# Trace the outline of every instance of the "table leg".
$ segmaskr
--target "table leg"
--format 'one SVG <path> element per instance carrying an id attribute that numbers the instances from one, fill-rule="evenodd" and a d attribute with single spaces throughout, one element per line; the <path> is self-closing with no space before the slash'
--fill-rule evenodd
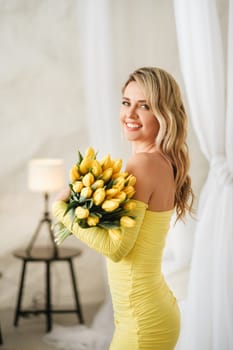
<path id="1" fill-rule="evenodd" d="M 3 343 L 3 339 L 1 329 L 1 325 L 0 328 L 0 345 L 4 344 Z"/>
<path id="2" fill-rule="evenodd" d="M 50 274 L 50 261 L 46 261 L 46 309 L 47 327 L 47 332 L 51 331 L 52 327 L 51 308 L 51 291 Z"/>
<path id="3" fill-rule="evenodd" d="M 77 287 L 76 282 L 74 271 L 72 260 L 72 258 L 70 258 L 69 260 L 68 258 L 70 269 L 71 275 L 73 287 L 74 294 L 76 305 L 77 310 L 77 314 L 79 318 L 81 324 L 85 323 L 84 322 L 84 320 L 81 307 L 79 300 L 78 291 Z"/>
<path id="4" fill-rule="evenodd" d="M 20 285 L 18 296 L 16 309 L 15 314 L 14 322 L 14 326 L 18 326 L 18 321 L 21 309 L 21 305 L 23 292 L 24 283 L 26 267 L 26 262 L 24 259 L 23 264 L 21 276 Z"/>

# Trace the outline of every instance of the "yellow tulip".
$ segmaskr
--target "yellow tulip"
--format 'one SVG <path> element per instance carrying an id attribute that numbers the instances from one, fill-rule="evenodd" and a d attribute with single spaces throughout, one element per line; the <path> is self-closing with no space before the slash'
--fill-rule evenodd
<path id="1" fill-rule="evenodd" d="M 102 209 L 103 209 L 107 212 L 111 212 L 118 208 L 119 206 L 119 201 L 117 200 L 111 199 L 109 200 L 105 200 L 102 205 Z"/>
<path id="2" fill-rule="evenodd" d="M 75 214 L 78 219 L 83 219 L 88 217 L 89 215 L 89 210 L 80 206 L 78 206 L 75 210 Z"/>
<path id="3" fill-rule="evenodd" d="M 72 182 L 73 182 L 79 179 L 80 177 L 80 176 L 77 165 L 74 165 L 70 170 L 69 175 Z"/>
<path id="4" fill-rule="evenodd" d="M 135 194 L 135 190 L 133 186 L 126 186 L 123 190 L 126 194 L 128 198 L 130 198 Z"/>
<path id="5" fill-rule="evenodd" d="M 120 200 L 119 201 L 120 203 L 124 201 L 126 198 L 126 193 L 122 191 L 118 192 L 114 197 L 114 199 Z"/>
<path id="6" fill-rule="evenodd" d="M 111 158 L 109 154 L 108 154 L 100 161 L 101 167 L 102 165 L 103 170 L 105 170 L 113 165 L 112 164 Z"/>
<path id="7" fill-rule="evenodd" d="M 128 211 L 130 211 L 136 208 L 136 203 L 132 201 L 127 201 L 129 202 L 126 202 L 123 206 L 124 209 Z"/>
<path id="8" fill-rule="evenodd" d="M 113 173 L 112 178 L 114 179 L 118 179 L 116 178 L 120 177 L 126 178 L 128 176 L 128 172 L 115 172 L 117 173 Z"/>
<path id="9" fill-rule="evenodd" d="M 114 160 L 113 167 L 113 173 L 116 173 L 120 171 L 122 166 L 123 161 L 121 160 L 123 159 L 119 159 L 115 161 Z"/>
<path id="10" fill-rule="evenodd" d="M 119 177 L 120 175 L 121 177 L 121 173 L 119 172 L 115 173 L 112 174 L 112 179 L 115 179 Z"/>
<path id="11" fill-rule="evenodd" d="M 87 224 L 90 226 L 96 226 L 99 222 L 99 218 L 95 216 L 90 216 L 92 215 L 88 216 L 87 220 Z"/>
<path id="12" fill-rule="evenodd" d="M 84 158 L 80 164 L 79 169 L 82 174 L 86 174 L 91 168 L 93 160 L 89 158 Z"/>
<path id="13" fill-rule="evenodd" d="M 122 173 L 120 172 L 112 174 L 112 178 L 115 179 L 116 179 L 121 176 L 122 177 L 125 179 L 129 174 L 125 171 Z"/>
<path id="14" fill-rule="evenodd" d="M 106 198 L 109 199 L 116 196 L 116 195 L 119 191 L 119 190 L 115 188 L 110 188 L 112 189 L 107 189 L 106 192 Z"/>
<path id="15" fill-rule="evenodd" d="M 121 175 L 122 176 L 125 178 L 129 175 L 128 172 L 122 172 Z"/>
<path id="16" fill-rule="evenodd" d="M 111 236 L 112 239 L 117 240 L 122 240 L 122 234 L 120 229 L 109 229 L 109 231 L 108 231 L 110 236 Z"/>
<path id="17" fill-rule="evenodd" d="M 92 147 L 88 147 L 85 153 L 84 158 L 84 159 L 87 158 L 94 159 L 95 157 L 95 151 Z"/>
<path id="18" fill-rule="evenodd" d="M 124 227 L 129 228 L 133 227 L 135 224 L 135 220 L 132 218 L 128 216 L 122 216 L 120 220 L 120 225 Z"/>
<path id="19" fill-rule="evenodd" d="M 93 195 L 93 200 L 94 204 L 98 206 L 99 205 L 104 201 L 105 197 L 105 192 L 104 188 L 99 188 L 96 190 L 95 191 Z"/>
<path id="20" fill-rule="evenodd" d="M 134 186 L 136 182 L 136 177 L 134 175 L 130 175 L 126 178 L 126 182 L 128 186 Z"/>
<path id="21" fill-rule="evenodd" d="M 114 180 L 113 188 L 118 188 L 120 192 L 124 187 L 125 185 L 125 180 L 123 176 L 120 176 Z"/>
<path id="22" fill-rule="evenodd" d="M 105 183 L 109 181 L 112 175 L 113 171 L 113 169 L 111 168 L 109 168 L 105 170 L 104 171 L 101 175 L 101 178 Z"/>
<path id="23" fill-rule="evenodd" d="M 94 180 L 94 175 L 90 173 L 88 173 L 83 177 L 82 181 L 84 185 L 84 186 L 88 187 L 92 185 L 93 184 L 95 179 Z"/>
<path id="24" fill-rule="evenodd" d="M 93 190 L 97 190 L 96 189 L 104 187 L 104 181 L 102 179 L 98 179 L 100 180 L 96 180 L 92 185 L 91 187 Z"/>
<path id="25" fill-rule="evenodd" d="M 100 164 L 97 160 L 93 160 L 92 163 L 91 170 L 95 177 L 98 177 L 102 172 L 102 168 Z"/>
<path id="26" fill-rule="evenodd" d="M 91 187 L 84 187 L 81 191 L 80 195 L 82 196 L 80 197 L 89 198 L 90 198 L 92 194 L 92 190 Z"/>
<path id="27" fill-rule="evenodd" d="M 73 185 L 73 190 L 77 193 L 81 192 L 81 191 L 83 187 L 83 185 L 82 181 L 76 181 Z"/>

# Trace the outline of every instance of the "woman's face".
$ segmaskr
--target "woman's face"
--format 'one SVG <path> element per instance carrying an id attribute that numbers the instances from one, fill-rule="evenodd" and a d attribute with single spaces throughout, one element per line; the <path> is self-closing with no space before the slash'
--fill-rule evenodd
<path id="1" fill-rule="evenodd" d="M 122 103 L 120 111 L 120 121 L 123 128 L 125 137 L 130 141 L 139 141 L 150 144 L 155 144 L 155 140 L 159 130 L 159 123 L 151 110 L 143 92 L 137 82 L 131 81 L 126 87 L 122 97 Z"/>

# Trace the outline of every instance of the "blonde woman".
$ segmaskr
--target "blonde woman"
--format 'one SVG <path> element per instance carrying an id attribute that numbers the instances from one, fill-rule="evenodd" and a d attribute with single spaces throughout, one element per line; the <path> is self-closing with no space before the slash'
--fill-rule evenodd
<path id="1" fill-rule="evenodd" d="M 178 220 L 183 219 L 187 211 L 192 212 L 193 195 L 190 178 L 188 174 L 189 164 L 188 149 L 186 143 L 187 119 L 179 88 L 173 77 L 162 69 L 150 67 L 145 67 L 137 70 L 130 75 L 122 89 L 122 103 L 120 113 L 120 119 L 124 134 L 132 146 L 132 156 L 127 163 L 126 170 L 137 177 L 134 199 L 136 204 L 134 211 L 136 219 L 136 225 L 132 228 L 124 229 L 122 240 L 116 240 L 109 236 L 106 230 L 98 228 L 82 229 L 76 226 L 72 233 L 92 248 L 107 256 L 108 276 L 114 311 L 115 330 L 109 350 L 172 350 L 175 346 L 180 332 L 180 318 L 176 298 L 170 290 L 161 271 L 162 254 L 172 215 L 175 211 Z M 69 215 L 63 216 L 66 206 L 64 194 L 54 205 L 53 210 L 56 217 L 72 230 L 72 220 Z"/>

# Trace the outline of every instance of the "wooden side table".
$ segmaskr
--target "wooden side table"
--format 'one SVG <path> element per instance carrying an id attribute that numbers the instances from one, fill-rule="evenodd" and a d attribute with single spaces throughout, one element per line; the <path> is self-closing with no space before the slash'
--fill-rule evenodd
<path id="1" fill-rule="evenodd" d="M 36 315 L 41 313 L 46 315 L 47 324 L 46 329 L 47 332 L 51 331 L 52 327 L 52 314 L 57 313 L 76 313 L 81 324 L 85 323 L 84 322 L 83 315 L 81 307 L 79 300 L 78 290 L 74 272 L 73 259 L 81 254 L 81 250 L 77 249 L 65 248 L 59 248 L 55 256 L 53 248 L 39 247 L 34 248 L 29 255 L 25 250 L 18 250 L 13 253 L 15 257 L 21 259 L 23 263 L 18 294 L 17 303 L 15 311 L 14 326 L 18 326 L 19 316 L 26 316 L 30 314 Z M 67 262 L 69 266 L 74 296 L 76 308 L 72 309 L 53 309 L 52 305 L 51 296 L 51 264 L 58 262 Z M 26 268 L 28 263 L 38 263 L 42 263 L 41 262 L 45 263 L 46 267 L 45 292 L 45 308 L 36 310 L 32 309 L 22 309 L 22 299 L 24 290 L 24 286 L 26 274 Z"/>

